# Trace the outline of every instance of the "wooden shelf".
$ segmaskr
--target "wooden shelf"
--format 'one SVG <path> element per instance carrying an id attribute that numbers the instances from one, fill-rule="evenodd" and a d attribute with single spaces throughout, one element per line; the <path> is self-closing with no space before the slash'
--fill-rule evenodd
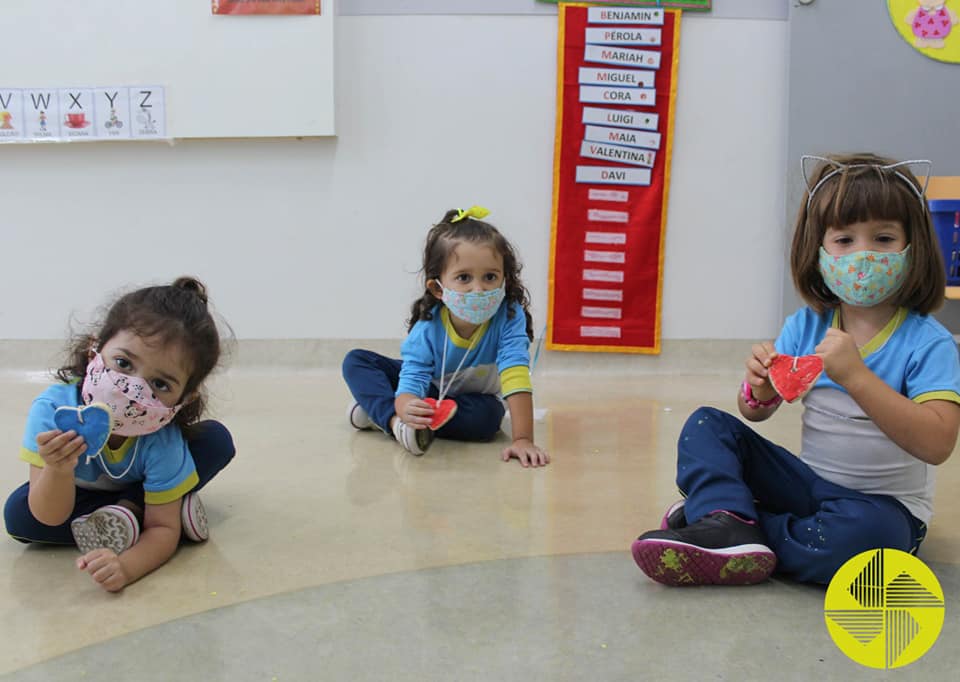
<path id="1" fill-rule="evenodd" d="M 946 289 L 945 295 L 947 299 L 960 300 L 960 286 L 947 286 Z"/>

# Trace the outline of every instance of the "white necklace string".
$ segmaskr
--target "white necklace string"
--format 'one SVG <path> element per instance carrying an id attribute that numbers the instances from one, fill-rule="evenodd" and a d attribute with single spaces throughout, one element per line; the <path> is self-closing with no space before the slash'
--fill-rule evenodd
<path id="1" fill-rule="evenodd" d="M 441 373 L 438 398 L 437 400 L 438 404 L 444 399 L 449 391 L 452 387 L 466 359 L 474 345 L 478 336 L 479 327 L 474 332 L 473 336 L 460 362 L 448 381 L 444 382 L 447 350 L 447 346 L 451 342 L 449 333 L 445 331 L 445 337 L 442 356 Z"/>
<path id="2" fill-rule="evenodd" d="M 120 475 L 114 475 L 109 469 L 103 458 L 102 449 L 95 454 L 87 456 L 87 464 L 92 459 L 96 458 L 99 462 L 102 470 L 111 478 L 115 480 L 121 480 L 132 468 L 135 462 L 138 451 L 141 438 L 138 436 L 134 446 L 134 451 L 129 464 L 125 470 Z"/>

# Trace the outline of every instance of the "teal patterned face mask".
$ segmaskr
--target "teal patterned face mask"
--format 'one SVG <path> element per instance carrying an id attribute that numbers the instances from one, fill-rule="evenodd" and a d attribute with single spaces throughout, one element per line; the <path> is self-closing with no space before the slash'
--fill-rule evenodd
<path id="1" fill-rule="evenodd" d="M 868 307 L 883 302 L 899 290 L 905 278 L 908 263 L 909 245 L 901 252 L 862 251 L 833 257 L 821 246 L 819 250 L 819 268 L 825 284 L 840 300 L 850 305 Z"/>
<path id="2" fill-rule="evenodd" d="M 442 301 L 454 316 L 471 324 L 481 324 L 494 316 L 505 298 L 505 289 L 502 285 L 496 289 L 478 292 L 459 292 L 446 288 L 441 285 L 443 290 Z"/>

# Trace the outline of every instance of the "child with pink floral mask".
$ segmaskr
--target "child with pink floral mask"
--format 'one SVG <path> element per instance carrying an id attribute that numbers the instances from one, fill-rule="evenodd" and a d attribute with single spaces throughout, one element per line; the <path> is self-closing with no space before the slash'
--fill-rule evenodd
<path id="1" fill-rule="evenodd" d="M 449 211 L 428 233 L 423 258 L 424 292 L 412 305 L 409 333 L 401 349 L 402 359 L 392 359 L 361 348 L 349 352 L 343 363 L 343 376 L 355 400 L 348 408 L 349 423 L 357 429 L 377 428 L 393 437 L 411 454 L 422 455 L 436 437 L 468 441 L 490 441 L 499 433 L 506 403 L 511 419 L 512 443 L 501 451 L 502 460 L 518 459 L 522 466 L 544 466 L 550 458 L 534 441 L 529 345 L 533 337 L 528 293 L 519 277 L 521 268 L 513 248 L 496 228 L 482 220 L 490 212 L 480 207 Z"/>
<path id="2" fill-rule="evenodd" d="M 205 287 L 193 278 L 180 278 L 170 285 L 143 288 L 121 297 L 112 307 L 94 335 L 74 338 L 67 363 L 56 373 L 61 382 L 50 387 L 33 401 L 19 457 L 30 465 L 29 481 L 13 492 L 5 504 L 4 517 L 8 534 L 25 543 L 76 544 L 82 554 L 76 564 L 107 591 L 118 591 L 166 562 L 173 555 L 182 537 L 199 542 L 209 537 L 205 510 L 196 492 L 230 462 L 235 451 L 229 431 L 217 421 L 198 421 L 203 411 L 202 383 L 218 363 L 221 339 L 208 308 Z M 79 433 L 100 414 L 110 434 L 100 448 Z M 60 430 L 54 416 L 65 411 L 77 415 L 76 429 Z"/>

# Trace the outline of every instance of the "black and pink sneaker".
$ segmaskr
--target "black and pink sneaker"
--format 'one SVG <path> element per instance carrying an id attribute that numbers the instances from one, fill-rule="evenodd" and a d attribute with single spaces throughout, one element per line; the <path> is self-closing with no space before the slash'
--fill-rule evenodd
<path id="1" fill-rule="evenodd" d="M 762 582 L 772 574 L 776 565 L 776 556 L 768 546 L 762 531 L 755 522 L 748 521 L 726 511 L 715 511 L 696 522 L 682 527 L 647 531 L 632 544 L 632 554 L 637 564 L 648 577 L 663 584 L 675 586 L 698 585 L 744 585 Z"/>
<path id="2" fill-rule="evenodd" d="M 665 530 L 669 529 L 674 530 L 685 527 L 687 524 L 685 516 L 685 499 L 680 499 L 672 504 L 665 513 L 661 521 L 660 529 Z"/>

